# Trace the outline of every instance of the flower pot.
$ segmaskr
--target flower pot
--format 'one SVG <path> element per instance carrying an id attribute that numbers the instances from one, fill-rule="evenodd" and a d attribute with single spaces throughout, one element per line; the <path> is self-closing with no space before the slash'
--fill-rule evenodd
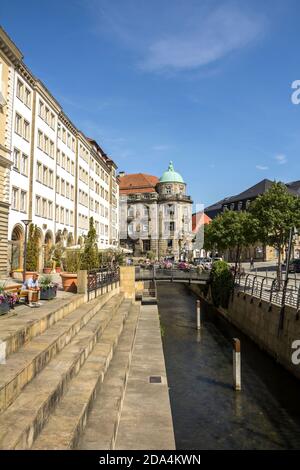
<path id="1" fill-rule="evenodd" d="M 43 269 L 43 273 L 46 274 L 50 274 L 52 272 L 52 268 L 44 267 Z"/>
<path id="2" fill-rule="evenodd" d="M 40 299 L 43 300 L 50 300 L 56 297 L 57 290 L 56 287 L 50 287 L 48 288 L 41 288 L 40 295 Z"/>
<path id="3" fill-rule="evenodd" d="M 27 280 L 31 278 L 32 278 L 33 274 L 37 273 L 35 272 L 37 271 L 26 271 L 25 276 L 25 280 Z"/>
<path id="4" fill-rule="evenodd" d="M 4 315 L 5 314 L 10 310 L 10 306 L 9 302 L 5 301 L 3 301 L 2 303 L 1 301 L 0 308 L 0 315 Z"/>
<path id="5" fill-rule="evenodd" d="M 22 280 L 23 278 L 23 271 L 21 270 L 16 270 L 12 271 L 12 278 L 18 280 Z"/>
<path id="6" fill-rule="evenodd" d="M 61 273 L 61 267 L 56 267 L 55 269 L 56 273 Z"/>
<path id="7" fill-rule="evenodd" d="M 76 293 L 77 291 L 77 273 L 70 273 L 64 272 L 60 274 L 62 281 L 63 290 L 69 292 Z"/>

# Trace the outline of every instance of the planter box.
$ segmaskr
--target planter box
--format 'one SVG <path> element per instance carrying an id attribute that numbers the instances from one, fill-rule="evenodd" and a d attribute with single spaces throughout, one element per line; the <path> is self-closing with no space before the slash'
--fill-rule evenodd
<path id="1" fill-rule="evenodd" d="M 50 268 L 44 267 L 43 269 L 43 273 L 46 274 L 51 274 L 52 270 L 52 268 Z"/>
<path id="2" fill-rule="evenodd" d="M 55 269 L 56 273 L 61 273 L 61 267 L 56 267 Z"/>
<path id="3" fill-rule="evenodd" d="M 0 315 L 3 315 L 7 313 L 10 309 L 10 304 L 7 302 L 2 302 L 0 305 Z"/>
<path id="4" fill-rule="evenodd" d="M 57 289 L 54 287 L 50 287 L 52 288 L 45 289 L 41 288 L 40 295 L 40 299 L 43 300 L 50 300 L 55 298 L 57 293 Z"/>
<path id="5" fill-rule="evenodd" d="M 62 279 L 63 290 L 68 292 L 77 293 L 77 273 L 70 273 L 64 272 L 60 274 L 60 275 Z"/>

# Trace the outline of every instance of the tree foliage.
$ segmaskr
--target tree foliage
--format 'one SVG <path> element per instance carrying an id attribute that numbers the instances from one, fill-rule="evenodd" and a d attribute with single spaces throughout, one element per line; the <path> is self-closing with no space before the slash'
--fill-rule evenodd
<path id="1" fill-rule="evenodd" d="M 266 245 L 274 247 L 278 252 L 278 274 L 280 273 L 281 259 L 281 254 L 288 242 L 291 228 L 295 227 L 300 228 L 300 198 L 289 193 L 285 185 L 279 182 L 274 182 L 269 190 L 265 193 L 257 198 L 250 206 L 250 212 L 256 221 L 254 237 L 259 241 Z"/>
<path id="2" fill-rule="evenodd" d="M 26 270 L 29 271 L 37 271 L 38 267 L 39 254 L 40 252 L 39 234 L 37 226 L 33 224 L 29 224 L 29 228 L 27 245 L 26 262 Z"/>
<path id="3" fill-rule="evenodd" d="M 243 211 L 227 211 L 220 214 L 215 218 L 214 218 L 210 224 L 205 225 L 204 242 L 204 248 L 207 250 L 216 250 L 222 252 L 228 249 L 247 246 L 253 242 L 255 237 L 253 235 L 255 232 L 254 228 L 256 224 L 256 222 L 250 213 Z"/>
<path id="4" fill-rule="evenodd" d="M 216 261 L 213 265 L 211 272 L 210 279 L 211 291 L 213 303 L 216 307 L 221 306 L 227 308 L 229 303 L 230 295 L 232 291 L 234 281 L 232 273 L 227 263 L 223 261 Z"/>
<path id="5" fill-rule="evenodd" d="M 89 230 L 85 240 L 84 246 L 84 250 L 81 256 L 81 269 L 91 270 L 97 268 L 99 263 L 98 259 L 97 236 L 96 230 L 94 226 L 94 221 L 92 216 L 89 221 Z"/>

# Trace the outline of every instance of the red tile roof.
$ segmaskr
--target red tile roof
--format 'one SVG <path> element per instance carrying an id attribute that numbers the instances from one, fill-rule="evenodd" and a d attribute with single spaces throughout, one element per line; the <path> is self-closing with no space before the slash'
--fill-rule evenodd
<path id="1" fill-rule="evenodd" d="M 210 223 L 212 219 L 202 212 L 197 212 L 199 213 L 194 213 L 192 216 L 192 229 L 193 233 L 197 233 L 201 225 L 203 224 L 205 225 Z"/>
<path id="2" fill-rule="evenodd" d="M 120 177 L 120 194 L 140 193 L 155 192 L 155 187 L 159 180 L 156 176 L 154 176 L 142 173 L 135 174 L 126 174 Z"/>

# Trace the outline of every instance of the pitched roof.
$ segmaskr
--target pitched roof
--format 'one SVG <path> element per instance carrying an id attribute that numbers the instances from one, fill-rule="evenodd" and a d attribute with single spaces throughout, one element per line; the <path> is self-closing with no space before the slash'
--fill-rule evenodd
<path id="1" fill-rule="evenodd" d="M 140 193 L 151 192 L 155 192 L 155 187 L 159 180 L 156 176 L 151 175 L 142 173 L 135 174 L 126 174 L 120 177 L 120 194 Z"/>
<path id="2" fill-rule="evenodd" d="M 193 233 L 197 233 L 201 225 L 202 227 L 203 223 L 205 225 L 210 223 L 212 219 L 202 212 L 199 212 L 192 214 L 192 229 Z"/>
<path id="3" fill-rule="evenodd" d="M 273 183 L 273 181 L 267 179 L 263 179 L 263 180 L 253 186 L 238 194 L 224 199 L 222 202 L 224 203 L 228 203 L 247 199 L 251 199 L 263 194 L 270 188 Z"/>

